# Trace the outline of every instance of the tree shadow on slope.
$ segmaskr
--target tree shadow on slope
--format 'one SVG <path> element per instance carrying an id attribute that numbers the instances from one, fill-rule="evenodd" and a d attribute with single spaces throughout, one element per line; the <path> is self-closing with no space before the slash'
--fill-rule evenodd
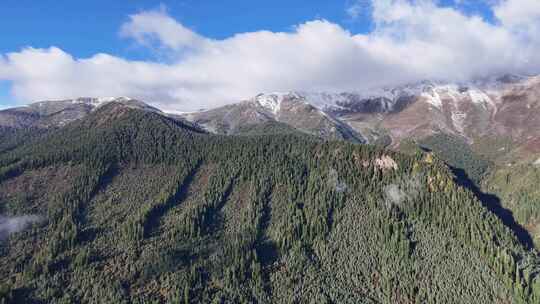
<path id="1" fill-rule="evenodd" d="M 450 167 L 456 178 L 457 184 L 470 190 L 476 197 L 487 209 L 498 217 L 502 221 L 504 225 L 511 229 L 522 245 L 528 249 L 532 249 L 534 247 L 531 235 L 529 233 L 524 227 L 517 223 L 511 211 L 502 206 L 500 198 L 493 194 L 482 192 L 479 188 L 463 169 L 452 167 Z"/>
<path id="2" fill-rule="evenodd" d="M 199 161 L 191 170 L 184 179 L 178 186 L 174 194 L 168 198 L 164 204 L 159 204 L 151 209 L 148 214 L 146 222 L 144 224 L 144 236 L 148 237 L 155 234 L 159 228 L 160 221 L 165 214 L 169 212 L 173 207 L 182 203 L 187 197 L 189 188 L 195 179 L 196 174 L 202 166 L 202 161 Z"/>
<path id="3" fill-rule="evenodd" d="M 79 237 L 79 241 L 85 243 L 94 241 L 97 236 L 103 231 L 103 228 L 95 227 L 89 225 L 88 216 L 88 204 L 90 204 L 97 194 L 101 192 L 106 191 L 108 186 L 110 185 L 115 177 L 119 175 L 120 171 L 119 165 L 116 163 L 111 163 L 105 172 L 100 176 L 96 186 L 91 192 L 87 201 L 80 205 L 80 209 L 78 213 L 79 221 L 85 226 Z"/>

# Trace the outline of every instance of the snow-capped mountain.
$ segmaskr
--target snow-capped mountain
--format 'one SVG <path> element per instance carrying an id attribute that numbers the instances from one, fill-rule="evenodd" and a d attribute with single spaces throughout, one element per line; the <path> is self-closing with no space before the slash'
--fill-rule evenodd
<path id="1" fill-rule="evenodd" d="M 497 143 L 509 141 L 525 155 L 536 154 L 540 158 L 540 76 L 532 77 L 507 75 L 500 77 L 491 77 L 464 83 L 452 83 L 436 81 L 425 81 L 413 84 L 353 92 L 292 92 L 260 94 L 237 103 L 209 110 L 174 115 L 165 113 L 141 101 L 127 97 L 87 98 L 38 102 L 26 106 L 0 111 L 0 127 L 25 128 L 31 127 L 36 128 L 60 127 L 70 122 L 81 118 L 103 105 L 112 102 L 120 103 L 126 106 L 157 112 L 173 118 L 188 121 L 213 133 L 226 134 L 240 134 L 257 125 L 277 124 L 327 139 L 344 139 L 358 142 L 381 143 L 397 148 L 403 139 L 421 139 L 440 132 L 461 137 L 471 144 L 481 141 L 495 142 L 494 149 L 507 149 Z"/>
<path id="2" fill-rule="evenodd" d="M 412 97 L 416 96 L 422 92 L 424 86 L 416 85 L 408 85 L 392 88 L 380 88 L 355 92 L 330 93 L 326 92 L 303 92 L 299 94 L 305 97 L 308 102 L 317 107 L 325 111 L 340 115 L 355 112 L 387 113 L 399 110 L 406 106 Z"/>
<path id="3" fill-rule="evenodd" d="M 338 115 L 344 115 L 358 112 L 369 113 L 388 113 L 401 111 L 416 99 L 422 97 L 429 103 L 438 108 L 441 108 L 443 103 L 441 98 L 451 96 L 457 98 L 471 98 L 474 103 L 485 103 L 491 101 L 488 92 L 498 91 L 503 90 L 510 85 L 515 85 L 520 78 L 510 75 L 503 78 L 476 81 L 467 83 L 450 83 L 425 81 L 417 83 L 394 87 L 386 87 L 356 92 L 331 93 L 325 92 L 304 92 L 296 93 L 302 96 L 311 104 L 327 112 L 331 112 Z"/>
<path id="4" fill-rule="evenodd" d="M 16 128 L 39 128 L 60 127 L 68 123 L 86 116 L 87 114 L 105 104 L 113 102 L 120 103 L 129 107 L 142 109 L 155 112 L 161 112 L 160 110 L 149 105 L 141 101 L 127 97 L 118 97 L 96 98 L 83 97 L 74 99 L 42 101 L 23 106 L 0 111 L 0 126 Z"/>
<path id="5" fill-rule="evenodd" d="M 529 77 L 510 75 L 487 78 L 464 83 L 455 83 L 428 81 L 389 88 L 383 88 L 353 92 L 334 93 L 326 92 L 295 92 L 260 94 L 248 100 L 215 109 L 184 115 L 185 118 L 201 125 L 211 132 L 227 134 L 234 134 L 236 129 L 242 126 L 272 121 L 281 122 L 300 130 L 329 138 L 343 138 L 342 132 L 372 143 L 381 142 L 397 147 L 403 139 L 420 139 L 435 133 L 441 132 L 461 137 L 471 144 L 481 139 L 492 138 L 512 138 L 520 142 L 527 142 L 530 147 L 537 146 L 540 154 L 540 77 Z"/>
<path id="6" fill-rule="evenodd" d="M 343 139 L 361 142 L 365 141 L 363 137 L 347 125 L 324 111 L 314 106 L 307 101 L 306 97 L 298 93 L 291 92 L 287 93 L 280 93 L 260 94 L 250 99 L 242 101 L 236 104 L 226 106 L 215 109 L 187 114 L 182 116 L 186 119 L 203 127 L 210 132 L 225 134 L 236 134 L 242 128 L 259 124 L 273 122 L 285 124 L 295 129 L 314 135 L 330 139 Z"/>

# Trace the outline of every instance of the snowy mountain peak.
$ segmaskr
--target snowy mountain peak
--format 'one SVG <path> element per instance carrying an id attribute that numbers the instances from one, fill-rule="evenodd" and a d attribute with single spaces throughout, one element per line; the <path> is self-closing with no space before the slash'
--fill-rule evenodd
<path id="1" fill-rule="evenodd" d="M 95 100 L 97 104 L 102 104 L 112 102 L 126 102 L 134 99 L 129 97 L 123 96 L 119 96 L 121 97 L 106 97 L 96 98 Z"/>
<path id="2" fill-rule="evenodd" d="M 36 111 L 42 115 L 48 115 L 62 111 L 80 112 L 83 113 L 94 111 L 106 104 L 113 102 L 120 103 L 127 107 L 134 108 L 143 109 L 148 111 L 161 112 L 160 110 L 149 105 L 141 101 L 123 96 L 121 97 L 105 97 L 101 98 L 87 97 L 81 97 L 72 99 L 54 100 L 41 101 L 27 105 L 26 108 Z"/>
<path id="3" fill-rule="evenodd" d="M 91 106 L 96 108 L 108 103 L 113 102 L 120 102 L 125 103 L 134 100 L 134 99 L 125 96 L 122 96 L 118 97 L 101 97 L 97 98 L 83 97 L 78 98 L 71 101 L 73 104 L 78 103 L 87 104 Z"/>
<path id="4" fill-rule="evenodd" d="M 269 94 L 270 95 L 261 94 L 256 97 L 256 101 L 263 107 L 269 110 L 275 114 L 279 111 L 281 107 L 281 103 L 283 99 L 283 95 Z"/>
<path id="5" fill-rule="evenodd" d="M 53 105 L 59 105 L 64 104 L 67 106 L 70 104 L 74 105 L 78 104 L 87 105 L 93 108 L 97 108 L 105 104 L 112 102 L 131 103 L 129 102 L 140 103 L 142 102 L 136 100 L 129 97 L 122 96 L 120 97 L 103 97 L 99 98 L 89 97 L 80 97 L 72 99 L 68 99 L 50 100 L 36 102 L 27 106 L 32 107 L 36 107 L 41 108 Z"/>
<path id="6" fill-rule="evenodd" d="M 333 114 L 338 116 L 353 113 L 390 113 L 402 110 L 411 103 L 420 100 L 427 103 L 434 109 L 441 111 L 446 103 L 451 103 L 455 108 L 457 104 L 465 102 L 486 109 L 492 109 L 496 107 L 494 99 L 498 92 L 508 86 L 514 86 L 518 83 L 525 84 L 532 81 L 530 77 L 526 78 L 514 75 L 507 75 L 493 78 L 466 82 L 423 81 L 392 87 L 382 87 L 345 92 L 321 92 L 299 91 L 294 92 L 259 94 L 253 100 L 260 106 L 275 114 L 280 112 L 284 100 L 295 100 L 302 101 L 311 105 L 326 113 Z"/>
<path id="7" fill-rule="evenodd" d="M 420 96 L 427 102 L 440 111 L 443 105 L 443 100 L 448 100 L 455 104 L 459 102 L 459 101 L 468 100 L 473 104 L 481 106 L 487 109 L 495 106 L 494 102 L 491 97 L 487 94 L 485 90 L 470 84 L 470 85 L 447 84 L 445 85 L 441 85 L 425 88 Z"/>
<path id="8" fill-rule="evenodd" d="M 288 92 L 284 93 L 278 92 L 266 94 L 262 93 L 255 97 L 255 101 L 261 106 L 266 109 L 270 111 L 275 115 L 278 114 L 281 109 L 282 102 L 286 99 L 304 99 L 304 97 L 297 93 L 293 92 Z"/>

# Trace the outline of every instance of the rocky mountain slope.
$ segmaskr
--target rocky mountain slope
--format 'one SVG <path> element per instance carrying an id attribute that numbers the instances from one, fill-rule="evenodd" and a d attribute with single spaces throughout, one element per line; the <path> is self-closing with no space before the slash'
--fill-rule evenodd
<path id="1" fill-rule="evenodd" d="M 73 121 L 81 119 L 97 108 L 111 102 L 121 103 L 129 107 L 138 108 L 150 111 L 161 112 L 161 111 L 143 102 L 127 97 L 112 97 L 108 98 L 81 98 L 65 100 L 42 101 L 30 104 L 26 106 L 8 109 L 0 111 L 0 127 L 9 128 L 42 128 L 61 127 Z"/>
<path id="2" fill-rule="evenodd" d="M 350 113 L 342 118 L 353 126 L 358 125 L 370 129 L 376 122 L 380 128 L 387 131 L 395 143 L 399 143 L 402 139 L 409 138 L 417 139 L 441 132 L 462 137 L 471 144 L 488 139 L 495 141 L 502 138 L 511 140 L 514 147 L 526 150 L 531 153 L 538 153 L 535 142 L 540 138 L 538 120 L 540 108 L 538 107 L 540 83 L 540 77 L 533 77 L 510 83 L 490 83 L 489 85 L 461 87 L 457 85 L 442 85 L 425 87 L 420 95 L 416 96 L 413 102 L 402 110 L 375 118 L 364 113 Z M 505 146 L 494 146 L 499 150 Z"/>
<path id="3" fill-rule="evenodd" d="M 183 116 L 189 121 L 193 122 L 203 127 L 210 132 L 221 134 L 234 134 L 247 127 L 270 122 L 276 122 L 284 124 L 301 131 L 324 138 L 331 139 L 341 139 L 364 143 L 365 139 L 346 124 L 337 119 L 309 103 L 305 97 L 299 94 L 293 93 L 274 93 L 272 94 L 261 94 L 251 99 L 239 103 L 215 109 L 187 114 Z"/>
<path id="4" fill-rule="evenodd" d="M 481 146 L 487 142 L 495 149 L 509 149 L 506 143 L 510 141 L 514 156 L 522 159 L 540 152 L 540 108 L 539 103 L 540 77 L 522 77 L 507 75 L 499 78 L 481 80 L 463 84 L 425 82 L 392 88 L 385 88 L 357 93 L 324 93 L 302 92 L 262 94 L 246 101 L 216 109 L 186 114 L 185 118 L 201 125 L 211 132 L 226 134 L 234 134 L 237 127 L 273 121 L 280 122 L 315 135 L 329 138 L 346 139 L 353 138 L 372 143 L 387 143 L 396 149 L 405 138 L 419 140 L 440 133 L 448 134 L 460 137 L 472 145 L 477 143 Z"/>
<path id="5" fill-rule="evenodd" d="M 98 108 L 81 119 L 49 132 L 43 137 L 22 141 L 11 149 L 0 153 L 0 199 L 2 234 L 0 247 L 0 301 L 11 303 L 292 303 L 538 303 L 540 299 L 540 262 L 535 251 L 530 251 L 503 220 L 483 206 L 473 193 L 459 185 L 445 164 L 429 154 L 404 155 L 373 146 L 352 144 L 342 141 L 325 141 L 300 133 L 240 136 L 221 136 L 209 134 L 156 112 L 147 111 L 112 102 Z"/>

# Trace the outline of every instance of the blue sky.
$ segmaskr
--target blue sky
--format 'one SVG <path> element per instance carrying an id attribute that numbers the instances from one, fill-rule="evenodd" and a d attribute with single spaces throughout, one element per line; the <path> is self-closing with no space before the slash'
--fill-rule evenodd
<path id="1" fill-rule="evenodd" d="M 314 47 L 322 51 L 330 46 L 321 41 L 320 45 L 306 43 L 299 28 L 306 24 L 306 34 L 315 31 L 322 37 L 336 25 L 336 37 L 346 36 L 361 47 L 357 50 L 334 49 L 335 58 L 328 58 L 328 63 L 306 63 L 297 69 L 313 70 L 325 74 L 347 74 L 346 78 L 305 79 L 291 78 L 287 84 L 277 81 L 272 73 L 258 79 L 258 85 L 229 84 L 230 79 L 211 79 L 205 84 L 198 82 L 195 86 L 185 77 L 181 77 L 180 90 L 173 90 L 174 82 L 171 78 L 165 83 L 150 83 L 145 88 L 146 74 L 132 83 L 120 88 L 120 83 L 129 81 L 120 78 L 117 86 L 106 87 L 102 84 L 89 83 L 88 90 L 81 88 L 69 90 L 65 95 L 78 94 L 130 93 L 147 98 L 164 100 L 171 105 L 175 100 L 184 108 L 191 102 L 189 96 L 211 100 L 226 99 L 227 95 L 242 97 L 257 90 L 292 89 L 342 89 L 355 88 L 362 78 L 354 74 L 347 65 L 332 66 L 343 63 L 339 56 L 344 51 L 357 69 L 363 71 L 367 69 L 373 75 L 371 84 L 381 82 L 390 74 L 400 74 L 392 82 L 411 81 L 421 77 L 449 78 L 474 75 L 477 71 L 454 71 L 448 75 L 420 69 L 426 66 L 425 62 L 395 71 L 378 71 L 391 63 L 398 67 L 407 63 L 397 62 L 399 58 L 379 63 L 375 55 L 383 43 L 390 43 L 384 50 L 409 50 L 398 57 L 408 56 L 420 42 L 442 49 L 470 51 L 465 45 L 474 45 L 484 34 L 500 37 L 501 43 L 508 43 L 517 16 L 505 14 L 505 24 L 493 14 L 495 10 L 521 11 L 514 8 L 529 7 L 525 17 L 536 20 L 539 15 L 527 13 L 536 11 L 538 0 L 354 0 L 252 1 L 242 0 L 220 1 L 198 0 L 172 1 L 133 1 L 3 0 L 0 4 L 0 54 L 4 59 L 4 66 L 0 63 L 0 107 L 42 98 L 52 98 L 54 94 L 62 95 L 62 89 L 70 85 L 71 80 L 68 76 L 58 79 L 50 75 L 29 75 L 20 61 L 33 62 L 29 57 L 63 55 L 71 57 L 73 67 L 66 68 L 73 76 L 87 73 L 80 61 L 104 53 L 129 63 L 144 62 L 158 65 L 164 71 L 177 68 L 175 75 L 188 70 L 186 62 L 201 61 L 208 51 L 231 52 L 229 45 L 233 43 L 236 51 L 243 51 L 245 46 L 232 37 L 242 33 L 260 33 L 251 39 L 256 43 L 266 42 L 289 55 L 288 46 L 279 45 L 279 32 L 291 33 L 290 47 L 306 48 L 305 53 Z M 178 38 L 181 33 L 162 33 L 159 26 L 134 24 L 129 16 L 142 15 L 149 12 L 158 12 L 160 21 L 178 24 L 170 31 L 186 29 L 204 41 L 204 46 L 185 46 L 196 50 L 187 55 L 167 43 L 165 36 Z M 297 59 L 287 58 L 279 61 L 262 50 L 251 50 L 245 60 L 252 59 L 251 65 L 267 61 L 267 65 L 261 64 L 251 69 L 255 76 L 246 75 L 246 81 L 260 75 L 260 69 L 286 62 L 294 64 Z M 431 28 L 447 32 L 449 27 L 464 27 L 465 35 L 470 34 L 469 41 L 449 41 L 444 36 L 434 37 Z M 469 64 L 459 58 L 449 58 L 439 50 L 432 58 L 447 58 L 439 65 Z M 205 79 L 219 72 L 189 65 L 189 73 L 203 75 Z M 121 28 L 127 24 L 132 27 L 143 26 L 135 33 L 120 36 Z M 196 86 L 216 94 L 207 97 L 192 90 Z M 494 71 L 517 66 L 517 62 L 510 62 L 503 66 L 493 66 Z M 493 41 L 478 41 L 480 47 L 492 48 Z M 442 17 L 439 24 L 436 20 L 417 22 L 437 15 Z M 142 43 L 140 37 L 152 37 L 152 45 Z M 7 55 L 11 53 L 22 54 L 19 62 Z M 30 55 L 22 51 L 29 46 L 35 50 Z M 95 75 L 110 75 L 111 71 L 97 71 Z M 42 70 L 40 59 L 32 66 Z M 475 24 L 474 15 L 481 20 L 480 26 Z M 324 24 L 314 24 L 314 20 L 326 20 Z M 520 61 L 532 61 L 527 54 Z M 56 72 L 61 67 L 48 67 Z M 51 52 L 51 47 L 57 48 L 59 52 Z M 273 35 L 259 34 L 264 30 Z M 384 16 L 398 16 L 391 20 Z M 475 32 L 474 27 L 480 27 L 481 31 Z M 385 13 L 377 17 L 377 11 Z M 335 36 L 328 36 L 327 42 Z M 348 83 L 342 86 L 334 83 Z M 317 56 L 328 55 L 324 52 Z"/>
<path id="2" fill-rule="evenodd" d="M 347 15 L 346 10 L 351 1 L 329 0 L 314 0 L 292 1 L 283 0 L 261 1 L 238 0 L 228 1 L 202 0 L 168 1 L 119 1 L 101 0 L 83 1 L 61 0 L 3 0 L 0 4 L 0 35 L 2 39 L 0 46 L 0 53 L 17 51 L 23 47 L 30 46 L 37 48 L 45 48 L 52 45 L 59 46 L 65 51 L 78 57 L 88 57 L 100 51 L 132 59 L 144 59 L 152 55 L 144 49 L 135 46 L 119 36 L 119 30 L 122 24 L 128 20 L 128 15 L 165 6 L 169 15 L 188 27 L 205 36 L 218 39 L 222 39 L 238 33 L 262 30 L 279 31 L 290 31 L 293 26 L 314 19 L 326 19 L 339 24 L 354 32 L 368 31 L 370 24 L 368 18 L 353 20 Z"/>

